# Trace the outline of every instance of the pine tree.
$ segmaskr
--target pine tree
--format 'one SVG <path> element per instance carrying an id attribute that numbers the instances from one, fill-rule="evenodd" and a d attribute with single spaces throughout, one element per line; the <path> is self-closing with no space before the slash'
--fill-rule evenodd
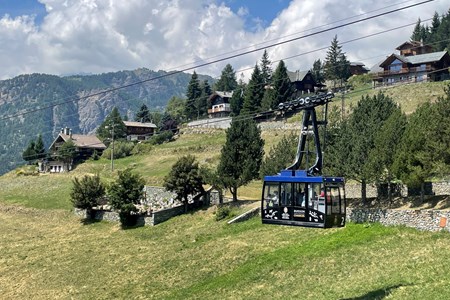
<path id="1" fill-rule="evenodd" d="M 345 54 L 342 51 L 342 47 L 340 46 L 336 35 L 332 40 L 330 48 L 328 49 L 325 61 L 325 79 L 333 81 L 333 87 L 336 87 L 337 81 L 342 83 L 347 80 L 350 75 L 350 64 L 346 58 Z"/>
<path id="2" fill-rule="evenodd" d="M 324 66 L 321 60 L 319 59 L 317 60 L 315 60 L 313 64 L 313 68 L 311 69 L 311 73 L 316 83 L 320 84 L 324 83 L 325 80 L 324 75 Z"/>
<path id="3" fill-rule="evenodd" d="M 413 32 L 410 39 L 412 40 L 410 41 L 420 41 L 421 39 L 421 19 L 419 18 L 413 30 Z"/>
<path id="4" fill-rule="evenodd" d="M 214 87 L 215 92 L 216 91 L 220 91 L 229 92 L 234 91 L 234 90 L 237 86 L 236 76 L 235 72 L 233 68 L 230 64 L 227 64 L 222 71 L 221 75 L 219 79 L 216 83 Z"/>
<path id="5" fill-rule="evenodd" d="M 244 97 L 243 106 L 240 114 L 251 114 L 255 113 L 260 110 L 261 106 L 261 102 L 264 95 L 263 83 L 260 70 L 257 64 L 256 64 L 254 69 L 250 80 L 245 90 Z"/>
<path id="6" fill-rule="evenodd" d="M 241 79 L 238 84 L 237 88 L 233 91 L 233 94 L 230 100 L 230 105 L 232 113 L 233 116 L 237 116 L 239 115 L 243 105 L 244 94 L 246 86 L 242 79 Z"/>
<path id="7" fill-rule="evenodd" d="M 201 96 L 198 98 L 197 107 L 198 116 L 206 116 L 208 112 L 208 99 L 212 92 L 208 82 L 208 80 L 204 80 L 202 84 L 201 85 Z"/>
<path id="8" fill-rule="evenodd" d="M 283 60 L 281 60 L 278 65 L 276 69 L 272 78 L 272 84 L 269 89 L 266 89 L 263 99 L 262 106 L 262 110 L 268 110 L 276 108 L 278 104 L 289 101 L 292 96 L 293 92 L 293 88 L 291 82 L 287 73 L 287 69 L 285 65 Z"/>
<path id="9" fill-rule="evenodd" d="M 202 91 L 200 86 L 200 82 L 199 81 L 198 76 L 195 71 L 194 72 L 188 85 L 187 91 L 186 93 L 187 99 L 185 105 L 185 113 L 187 118 L 192 120 L 193 119 L 197 117 L 198 117 L 198 110 L 197 103 L 198 105 L 198 100 L 201 96 Z"/>
<path id="10" fill-rule="evenodd" d="M 46 151 L 42 137 L 42 136 L 40 133 L 36 141 L 34 150 L 35 150 L 37 160 L 38 159 L 40 159 L 45 158 L 46 154 Z"/>
<path id="11" fill-rule="evenodd" d="M 122 139 L 126 138 L 126 127 L 123 122 L 117 107 L 114 107 L 110 114 L 106 118 L 97 130 L 97 135 L 104 143 L 108 140 L 112 139 L 112 135 L 114 131 L 114 139 Z"/>
<path id="12" fill-rule="evenodd" d="M 226 132 L 226 141 L 221 151 L 221 157 L 217 171 L 222 181 L 224 187 L 228 189 L 233 196 L 233 201 L 237 201 L 237 192 L 239 187 L 248 183 L 252 180 L 259 177 L 259 172 L 264 153 L 264 141 L 261 137 L 261 131 L 254 120 L 250 119 L 238 120 L 233 119 L 231 126 Z"/>
<path id="13" fill-rule="evenodd" d="M 33 140 L 32 140 L 22 154 L 22 158 L 26 161 L 29 162 L 36 159 L 35 145 L 35 141 Z"/>
<path id="14" fill-rule="evenodd" d="M 262 178 L 267 175 L 273 175 L 278 173 L 282 170 L 289 166 L 289 164 L 293 162 L 295 157 L 298 141 L 297 137 L 292 133 L 289 135 L 284 135 L 280 142 L 271 148 L 268 155 L 262 163 L 261 168 L 261 176 Z"/>
<path id="15" fill-rule="evenodd" d="M 185 212 L 187 211 L 188 205 L 188 196 L 194 196 L 199 193 L 204 193 L 203 183 L 203 178 L 200 172 L 199 166 L 194 156 L 190 155 L 181 157 L 173 166 L 169 174 L 164 179 L 164 186 L 168 191 L 175 192 L 177 196 L 177 199 L 184 203 Z"/>
<path id="16" fill-rule="evenodd" d="M 139 111 L 136 113 L 135 120 L 136 121 L 144 123 L 147 122 L 151 122 L 150 113 L 147 106 L 144 104 L 143 103 Z"/>
<path id="17" fill-rule="evenodd" d="M 270 61 L 266 50 L 264 50 L 264 52 L 260 62 L 260 67 L 261 71 L 262 81 L 265 86 L 267 86 L 271 84 L 272 72 L 271 65 L 271 61 Z"/>

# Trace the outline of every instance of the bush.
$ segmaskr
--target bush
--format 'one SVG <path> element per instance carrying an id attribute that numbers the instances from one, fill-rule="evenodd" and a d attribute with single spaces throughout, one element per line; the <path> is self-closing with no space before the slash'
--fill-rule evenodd
<path id="1" fill-rule="evenodd" d="M 216 211 L 215 216 L 215 220 L 218 221 L 219 221 L 228 217 L 231 215 L 231 208 L 228 206 L 219 206 L 217 210 Z"/>
<path id="2" fill-rule="evenodd" d="M 158 145 L 163 143 L 167 141 L 167 142 L 172 141 L 174 135 L 172 131 L 162 131 L 152 136 L 148 141 L 150 144 L 154 145 Z"/>
<path id="3" fill-rule="evenodd" d="M 153 150 L 154 146 L 149 143 L 145 142 L 141 142 L 141 143 L 136 144 L 131 152 L 132 155 L 145 154 L 150 152 Z"/>
<path id="4" fill-rule="evenodd" d="M 114 159 L 123 158 L 131 155 L 134 147 L 134 144 L 131 142 L 121 141 L 117 141 L 115 142 L 114 143 Z M 112 145 L 111 145 L 103 152 L 102 156 L 103 158 L 110 159 L 111 157 Z"/>

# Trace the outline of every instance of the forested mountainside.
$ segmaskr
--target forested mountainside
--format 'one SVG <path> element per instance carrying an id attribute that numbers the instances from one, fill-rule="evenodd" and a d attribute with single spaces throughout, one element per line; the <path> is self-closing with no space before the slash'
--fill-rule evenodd
<path id="1" fill-rule="evenodd" d="M 168 73 L 164 71 L 153 71 L 146 69 L 139 69 L 132 71 L 124 71 L 94 75 L 61 77 L 52 75 L 40 74 L 22 75 L 11 79 L 0 81 L 0 174 L 4 173 L 18 165 L 24 163 L 21 156 L 23 151 L 31 140 L 42 134 L 47 149 L 61 128 L 66 127 L 72 128 L 74 133 L 93 133 L 97 127 L 111 111 L 113 107 L 117 107 L 122 115 L 128 115 L 130 121 L 143 103 L 151 110 L 162 109 L 172 96 L 184 97 L 191 75 L 186 73 L 182 73 L 166 76 Z M 131 84 L 152 78 L 159 78 L 139 84 L 105 93 L 100 92 Z M 208 80 L 211 85 L 214 79 L 208 76 L 199 75 L 199 79 Z M 91 97 L 86 96 L 97 94 Z"/>

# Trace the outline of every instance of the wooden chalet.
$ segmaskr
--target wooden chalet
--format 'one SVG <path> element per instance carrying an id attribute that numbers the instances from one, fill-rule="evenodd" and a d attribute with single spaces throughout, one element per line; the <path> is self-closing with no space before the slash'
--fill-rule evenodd
<path id="1" fill-rule="evenodd" d="M 56 173 L 67 172 L 73 169 L 74 163 L 85 160 L 91 157 L 96 151 L 99 156 L 107 147 L 94 135 L 90 135 L 72 134 L 72 130 L 66 127 L 66 128 L 61 129 L 61 131 L 49 147 L 50 159 L 39 162 L 39 172 L 47 172 Z M 64 161 L 58 156 L 58 151 L 63 144 L 71 140 L 75 146 L 75 156 L 73 160 L 69 161 Z"/>
<path id="2" fill-rule="evenodd" d="M 374 72 L 373 82 L 374 86 L 387 85 L 415 82 L 438 81 L 448 79 L 449 75 L 450 57 L 447 51 L 433 52 L 431 46 L 421 44 L 423 43 L 413 41 L 404 43 L 396 48 L 401 54 L 393 53 L 384 60 L 380 62 L 378 72 Z"/>
<path id="3" fill-rule="evenodd" d="M 350 73 L 353 75 L 358 75 L 365 74 L 369 72 L 369 68 L 368 70 L 363 63 L 359 62 L 350 62 Z"/>
<path id="4" fill-rule="evenodd" d="M 298 71 L 290 72 L 292 71 L 287 71 L 287 73 L 295 91 L 294 93 L 294 97 L 298 97 L 304 94 L 309 93 L 313 93 L 318 89 L 324 87 L 324 85 L 316 82 L 313 77 L 310 71 L 302 71 L 296 70 Z"/>
<path id="5" fill-rule="evenodd" d="M 209 103 L 211 108 L 208 108 L 208 116 L 211 118 L 222 117 L 226 117 L 230 115 L 231 111 L 230 100 L 233 94 L 233 91 L 229 92 L 221 91 L 216 91 L 212 93 L 208 99 L 208 103 Z"/>
<path id="6" fill-rule="evenodd" d="M 127 140 L 133 141 L 134 140 L 145 140 L 152 136 L 154 133 L 157 127 L 155 124 L 151 123 L 147 123 L 128 121 L 123 121 L 126 127 Z"/>

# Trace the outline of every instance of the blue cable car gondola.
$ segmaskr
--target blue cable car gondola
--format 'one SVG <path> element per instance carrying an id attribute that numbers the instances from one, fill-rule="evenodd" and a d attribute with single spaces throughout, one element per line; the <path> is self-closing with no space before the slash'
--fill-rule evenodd
<path id="1" fill-rule="evenodd" d="M 298 108 L 304 111 L 296 159 L 293 165 L 276 175 L 264 177 L 264 181 L 261 208 L 262 223 L 270 224 L 325 228 L 345 226 L 346 218 L 346 207 L 344 178 L 340 177 L 322 176 L 322 158 L 316 113 L 315 106 L 326 105 L 324 121 L 320 124 L 326 124 L 327 103 L 333 98 L 333 94 L 329 93 L 310 98 L 296 100 L 303 105 Z M 308 132 L 314 136 L 316 162 L 307 170 L 298 170 L 304 155 L 308 156 L 309 152 L 305 148 Z M 281 105 L 286 108 L 290 105 Z"/>

